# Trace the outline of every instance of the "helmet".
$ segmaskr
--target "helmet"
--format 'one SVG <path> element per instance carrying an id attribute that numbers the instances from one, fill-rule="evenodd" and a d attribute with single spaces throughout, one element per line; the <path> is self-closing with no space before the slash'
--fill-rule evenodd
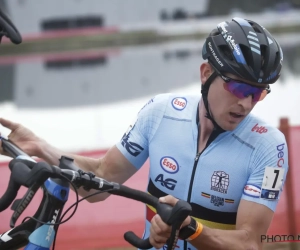
<path id="1" fill-rule="evenodd" d="M 229 22 L 225 21 L 218 24 L 216 29 L 212 31 L 203 46 L 202 55 L 205 60 L 207 59 L 214 68 L 221 73 L 231 73 L 243 79 L 254 82 L 265 84 L 270 84 L 275 82 L 278 80 L 282 66 L 283 55 L 281 47 L 272 35 L 263 27 L 252 21 L 236 17 Z"/>

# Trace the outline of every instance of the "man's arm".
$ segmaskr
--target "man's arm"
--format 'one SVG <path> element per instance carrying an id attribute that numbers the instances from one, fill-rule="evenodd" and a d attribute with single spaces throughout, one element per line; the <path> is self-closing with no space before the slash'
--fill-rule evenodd
<path id="1" fill-rule="evenodd" d="M 104 157 L 99 159 L 91 158 L 83 156 L 65 153 L 49 145 L 44 144 L 40 151 L 39 157 L 46 161 L 50 164 L 58 166 L 60 157 L 63 155 L 73 158 L 75 163 L 78 167 L 84 171 L 93 173 L 97 176 L 105 179 L 109 181 L 116 182 L 122 184 L 134 174 L 137 170 L 124 156 L 119 150 L 116 146 L 115 146 L 108 150 Z M 107 198 L 110 194 L 106 193 L 102 193 L 91 197 L 87 199 L 90 202 L 95 202 L 103 200 Z M 82 188 L 78 190 L 80 196 L 86 196 L 95 192 L 95 190 L 86 191 Z"/>
<path id="2" fill-rule="evenodd" d="M 259 204 L 251 201 L 241 200 L 238 210 L 237 215 L 237 219 L 236 230 L 226 230 L 212 229 L 204 226 L 202 233 L 195 239 L 189 242 L 199 249 L 216 250 L 228 250 L 258 250 L 262 249 L 261 236 L 266 234 L 272 220 L 274 212 L 269 208 L 264 205 Z"/>

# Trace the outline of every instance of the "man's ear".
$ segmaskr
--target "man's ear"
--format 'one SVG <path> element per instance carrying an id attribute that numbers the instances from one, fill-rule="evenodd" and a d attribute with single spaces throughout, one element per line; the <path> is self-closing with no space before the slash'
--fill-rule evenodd
<path id="1" fill-rule="evenodd" d="M 202 83 L 203 84 L 204 84 L 213 72 L 213 69 L 209 63 L 205 62 L 206 63 L 202 63 L 200 67 L 200 79 Z"/>

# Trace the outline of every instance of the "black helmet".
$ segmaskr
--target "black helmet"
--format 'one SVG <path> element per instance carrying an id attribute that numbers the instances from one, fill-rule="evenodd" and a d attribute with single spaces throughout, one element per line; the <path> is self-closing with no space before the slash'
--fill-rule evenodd
<path id="1" fill-rule="evenodd" d="M 243 79 L 254 82 L 266 84 L 270 84 L 276 82 L 279 77 L 282 66 L 283 54 L 280 46 L 271 34 L 263 27 L 253 21 L 240 18 L 234 18 L 229 22 L 222 22 L 217 25 L 217 28 L 212 31 L 204 44 L 202 52 L 203 59 L 208 60 L 217 71 L 221 72 L 231 73 Z"/>

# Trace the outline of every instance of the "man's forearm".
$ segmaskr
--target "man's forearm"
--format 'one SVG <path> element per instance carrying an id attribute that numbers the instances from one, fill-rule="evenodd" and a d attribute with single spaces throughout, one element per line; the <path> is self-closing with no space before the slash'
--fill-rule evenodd
<path id="1" fill-rule="evenodd" d="M 50 164 L 53 165 L 59 166 L 59 159 L 63 156 L 67 156 L 73 159 L 76 166 L 77 166 L 84 171 L 96 173 L 97 170 L 100 164 L 100 160 L 83 156 L 73 154 L 64 152 L 48 144 L 43 144 L 45 145 L 41 146 L 41 152 L 37 156 L 41 158 Z"/>
<path id="2" fill-rule="evenodd" d="M 246 230 L 226 230 L 212 229 L 204 226 L 202 233 L 195 239 L 189 242 L 197 248 L 201 249 L 210 250 L 260 250 L 260 248 Z"/>
<path id="3" fill-rule="evenodd" d="M 38 157 L 41 158 L 50 164 L 53 165 L 59 166 L 59 159 L 63 156 L 67 156 L 73 159 L 76 166 L 77 166 L 82 170 L 86 172 L 91 172 L 100 177 L 106 178 L 103 176 L 99 176 L 99 171 L 98 171 L 100 164 L 100 159 L 96 159 L 82 156 L 64 152 L 48 144 L 44 144 L 41 148 L 41 152 L 39 153 Z M 87 199 L 90 202 L 94 202 L 103 200 L 109 196 L 109 194 L 105 193 L 104 194 L 100 194 Z M 82 188 L 81 188 L 77 191 L 79 191 L 79 195 L 83 197 L 93 193 L 95 192 L 95 190 L 87 191 L 86 191 Z"/>

